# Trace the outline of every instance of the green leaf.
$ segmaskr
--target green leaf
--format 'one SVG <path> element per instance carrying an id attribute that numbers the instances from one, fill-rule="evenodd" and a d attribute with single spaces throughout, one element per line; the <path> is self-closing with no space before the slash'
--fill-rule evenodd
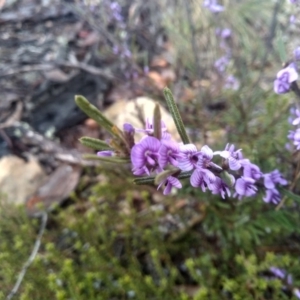
<path id="1" fill-rule="evenodd" d="M 292 192 L 283 188 L 281 188 L 279 189 L 282 194 L 288 198 L 293 200 L 299 203 L 300 203 L 300 196 L 295 194 Z"/>
<path id="2" fill-rule="evenodd" d="M 157 175 L 156 176 L 154 182 L 157 185 L 161 183 L 163 181 L 167 179 L 167 177 L 168 177 L 180 172 L 180 169 L 174 169 L 172 170 L 165 170 Z"/>
<path id="3" fill-rule="evenodd" d="M 96 150 L 113 150 L 106 142 L 98 139 L 87 137 L 81 137 L 79 140 L 83 145 Z"/>
<path id="4" fill-rule="evenodd" d="M 164 92 L 165 99 L 166 99 L 169 110 L 172 116 L 178 132 L 184 144 L 189 144 L 190 142 L 189 138 L 186 131 L 182 120 L 177 106 L 174 99 L 172 94 L 170 90 L 166 87 L 163 92 Z"/>
<path id="5" fill-rule="evenodd" d="M 99 156 L 91 154 L 86 154 L 82 156 L 85 157 L 83 158 L 90 160 L 99 160 L 105 162 L 119 164 L 125 164 L 130 163 L 130 159 L 129 158 L 113 157 L 115 156 L 109 157 L 103 156 Z"/>
<path id="6" fill-rule="evenodd" d="M 75 97 L 75 101 L 79 108 L 87 115 L 94 120 L 101 126 L 105 128 L 108 132 L 114 136 L 119 137 L 116 133 L 116 130 L 113 130 L 116 126 L 110 121 L 93 105 L 84 97 L 80 95 L 76 95 Z"/>
<path id="7" fill-rule="evenodd" d="M 140 177 L 133 180 L 134 183 L 138 185 L 149 184 L 154 184 L 156 177 L 157 176 L 146 176 L 144 177 Z M 189 172 L 184 172 L 180 173 L 177 177 L 179 179 L 183 179 L 191 177 L 192 171 L 187 171 Z M 178 170 L 175 171 L 178 172 Z"/>
<path id="8" fill-rule="evenodd" d="M 156 103 L 154 110 L 154 120 L 153 124 L 154 128 L 154 137 L 155 137 L 159 140 L 160 140 L 162 135 L 161 124 L 161 115 L 160 108 L 158 103 Z"/>

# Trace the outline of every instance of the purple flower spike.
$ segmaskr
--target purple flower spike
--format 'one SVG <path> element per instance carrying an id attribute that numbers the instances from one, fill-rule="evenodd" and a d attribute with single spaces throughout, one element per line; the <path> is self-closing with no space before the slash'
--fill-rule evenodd
<path id="1" fill-rule="evenodd" d="M 264 177 L 264 184 L 267 189 L 275 189 L 275 184 L 286 185 L 287 183 L 287 181 L 283 178 L 281 174 L 278 170 L 275 170 L 270 173 L 265 174 Z"/>
<path id="2" fill-rule="evenodd" d="M 281 70 L 277 73 L 277 77 L 275 81 L 274 82 L 274 89 L 275 93 L 279 94 L 283 94 L 289 92 L 291 83 L 297 80 L 298 78 L 298 74 L 295 68 L 294 64 L 290 64 L 289 66 Z"/>
<path id="3" fill-rule="evenodd" d="M 133 171 L 135 175 L 142 175 L 141 173 L 141 169 L 143 169 L 147 175 L 150 173 L 150 169 L 152 172 L 157 166 L 158 156 L 159 156 L 158 152 L 161 144 L 159 140 L 153 137 L 147 136 L 134 146 L 133 147 L 131 151 L 131 160 L 133 167 Z"/>
<path id="4" fill-rule="evenodd" d="M 165 186 L 165 188 L 163 192 L 164 195 L 168 195 L 171 191 L 172 187 L 175 187 L 179 189 L 182 188 L 182 184 L 181 183 L 176 177 L 170 176 L 165 180 L 164 180 L 159 184 L 158 189 L 163 185 Z"/>
<path id="5" fill-rule="evenodd" d="M 211 186 L 211 187 L 212 194 L 220 194 L 223 199 L 225 199 L 226 193 L 230 198 L 231 193 L 229 188 L 227 184 L 221 179 L 218 177 L 216 177 L 215 181 Z"/>
<path id="6" fill-rule="evenodd" d="M 246 164 L 245 163 L 243 170 L 243 176 L 246 177 L 253 178 L 251 179 L 257 180 L 261 178 L 262 177 L 262 173 L 257 165 L 250 163 Z"/>
<path id="7" fill-rule="evenodd" d="M 161 146 L 159 150 L 159 156 L 158 161 L 159 165 L 161 168 L 165 168 L 167 165 L 169 163 L 174 166 L 176 167 L 178 164 L 178 159 L 182 158 L 182 156 L 180 153 L 180 149 L 178 144 L 174 142 L 165 140 L 163 140 Z"/>
<path id="8" fill-rule="evenodd" d="M 205 192 L 207 187 L 210 189 L 212 189 L 212 185 L 215 183 L 216 177 L 212 172 L 207 169 L 202 169 L 199 168 L 195 169 L 191 176 L 190 181 L 191 185 L 194 187 L 201 187 L 202 191 Z"/>
<path id="9" fill-rule="evenodd" d="M 242 177 L 238 179 L 237 179 L 235 187 L 236 193 L 239 197 L 240 200 L 243 196 L 247 197 L 250 197 L 255 195 L 257 191 L 257 187 L 254 185 L 255 181 L 254 179 L 246 177 Z"/>
<path id="10" fill-rule="evenodd" d="M 279 190 L 273 189 L 267 189 L 266 192 L 266 194 L 264 198 L 263 197 L 264 202 L 268 203 L 272 203 L 277 204 L 281 201 L 281 196 L 279 192 L 277 191 Z"/>
<path id="11" fill-rule="evenodd" d="M 98 152 L 97 151 L 97 156 L 108 157 L 109 157 L 113 156 L 114 152 L 110 150 L 106 150 Z"/>
<path id="12" fill-rule="evenodd" d="M 179 168 L 183 171 L 189 171 L 195 168 L 201 154 L 201 152 L 198 152 L 196 146 L 193 144 L 186 144 L 180 146 L 180 150 L 183 158 L 179 159 L 178 168 Z"/>

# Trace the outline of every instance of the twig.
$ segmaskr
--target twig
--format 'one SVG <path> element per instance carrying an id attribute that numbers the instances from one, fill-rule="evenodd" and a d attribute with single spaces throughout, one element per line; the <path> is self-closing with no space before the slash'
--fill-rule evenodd
<path id="1" fill-rule="evenodd" d="M 23 106 L 22 102 L 18 102 L 15 110 L 12 114 L 4 123 L 0 124 L 0 129 L 6 128 L 15 125 L 17 121 L 18 122 L 21 118 L 23 107 Z"/>
<path id="2" fill-rule="evenodd" d="M 108 70 L 103 70 L 93 66 L 83 63 L 80 62 L 76 63 L 72 63 L 65 61 L 54 62 L 51 63 L 53 64 L 46 63 L 48 64 L 41 64 L 35 65 L 25 66 L 18 68 L 12 68 L 6 71 L 4 71 L 0 73 L 0 77 L 2 77 L 14 75 L 21 73 L 31 72 L 42 71 L 49 71 L 58 67 L 66 67 L 80 69 L 91 74 L 104 77 L 105 78 L 110 80 L 115 79 L 115 76 Z"/>
<path id="3" fill-rule="evenodd" d="M 20 286 L 29 267 L 33 262 L 39 250 L 41 244 L 41 240 L 45 230 L 47 222 L 48 216 L 47 212 L 44 212 L 41 217 L 41 223 L 38 235 L 36 239 L 34 247 L 30 256 L 24 265 L 20 273 L 19 272 L 18 278 L 13 288 L 6 298 L 6 300 L 9 300 L 13 298 L 16 293 L 17 293 Z"/>

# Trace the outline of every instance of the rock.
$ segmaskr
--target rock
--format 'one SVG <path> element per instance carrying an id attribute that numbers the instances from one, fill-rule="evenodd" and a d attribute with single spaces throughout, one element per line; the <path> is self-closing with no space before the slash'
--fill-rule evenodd
<path id="1" fill-rule="evenodd" d="M 145 97 L 139 97 L 132 100 L 121 100 L 115 103 L 108 108 L 104 113 L 105 116 L 121 129 L 123 128 L 123 123 L 129 123 L 136 128 L 143 129 L 144 127 L 141 120 L 145 120 L 147 117 L 152 118 L 156 102 L 152 99 Z M 173 120 L 170 114 L 164 107 L 160 106 L 161 110 L 161 117 L 167 127 L 168 131 L 176 141 L 181 141 Z M 142 133 L 136 133 L 137 141 L 144 135 Z"/>
<path id="2" fill-rule="evenodd" d="M 40 186 L 42 182 L 46 177 L 46 175 L 38 162 L 34 158 L 30 157 L 28 163 L 16 156 L 4 156 L 0 161 L 0 189 L 1 199 L 4 198 L 10 203 L 19 204 L 25 204 L 26 198 L 34 192 Z"/>

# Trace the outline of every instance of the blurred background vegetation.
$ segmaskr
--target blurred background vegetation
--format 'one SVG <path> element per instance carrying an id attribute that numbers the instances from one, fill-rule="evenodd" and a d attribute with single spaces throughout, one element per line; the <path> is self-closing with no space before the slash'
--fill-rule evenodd
<path id="1" fill-rule="evenodd" d="M 295 289 L 300 288 L 300 267 L 299 186 L 297 179 L 299 155 L 286 150 L 289 110 L 298 100 L 291 94 L 278 96 L 273 91 L 273 81 L 282 64 L 290 59 L 297 40 L 295 25 L 288 23 L 292 8 L 287 1 L 223 0 L 224 12 L 215 15 L 203 6 L 203 1 L 169 0 L 154 1 L 131 0 L 118 0 L 121 19 L 108 15 L 106 8 L 116 1 L 67 1 L 64 5 L 72 10 L 81 21 L 105 38 L 94 50 L 102 62 L 111 60 L 112 53 L 116 53 L 114 71 L 118 71 L 118 81 L 114 82 L 115 86 L 136 80 L 135 73 L 151 74 L 152 90 L 147 83 L 139 85 L 142 94 L 159 101 L 165 106 L 160 86 L 167 84 L 174 94 L 191 139 L 198 145 L 208 144 L 214 151 L 222 150 L 228 142 L 243 150 L 244 155 L 259 166 L 266 173 L 278 168 L 290 184 L 292 193 L 284 193 L 284 203 L 278 206 L 264 203 L 262 194 L 240 201 L 234 198 L 224 200 L 217 196 L 191 188 L 186 180 L 183 189 L 165 198 L 153 186 L 137 186 L 132 183 L 130 168 L 102 164 L 97 167 L 84 167 L 79 183 L 66 202 L 51 211 L 38 253 L 29 269 L 15 298 L 22 299 L 236 299 L 296 299 Z M 41 223 L 40 218 L 28 217 L 25 208 L 8 203 L 3 194 L 0 211 L 0 298 L 4 300 L 11 290 L 24 263 L 30 255 Z M 225 79 L 215 69 L 214 62 L 224 54 L 215 28 L 231 28 L 230 44 L 232 58 L 227 70 L 239 80 L 238 89 L 225 89 Z M 283 269 L 294 278 L 289 283 L 287 278 L 278 278 L 269 270 L 273 267 Z M 162 75 L 165 69 L 172 70 L 172 77 Z"/>

